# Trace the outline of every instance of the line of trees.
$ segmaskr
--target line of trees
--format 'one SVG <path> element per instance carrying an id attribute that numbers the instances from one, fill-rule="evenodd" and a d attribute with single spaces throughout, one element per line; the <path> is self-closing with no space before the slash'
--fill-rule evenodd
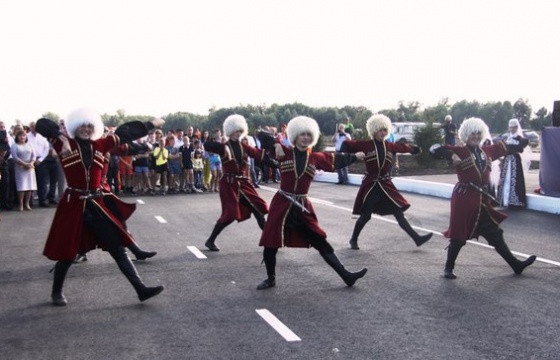
<path id="1" fill-rule="evenodd" d="M 251 130 L 266 126 L 279 128 L 295 116 L 304 115 L 314 118 L 318 123 L 323 134 L 334 134 L 339 123 L 351 121 L 355 129 L 365 129 L 366 120 L 375 112 L 363 106 L 323 107 L 317 108 L 298 103 L 291 104 L 253 105 L 242 105 L 228 108 L 210 109 L 208 115 L 202 115 L 186 112 L 177 112 L 162 116 L 167 121 L 163 130 L 176 129 L 186 129 L 189 125 L 201 130 L 221 128 L 225 118 L 232 114 L 241 114 L 246 118 Z M 429 124 L 442 123 L 445 116 L 449 114 L 453 117 L 454 121 L 458 126 L 464 119 L 475 116 L 484 119 L 489 126 L 491 132 L 501 132 L 507 130 L 508 122 L 511 118 L 518 118 L 523 128 L 539 130 L 544 126 L 549 126 L 553 123 L 551 113 L 544 107 L 534 112 L 526 99 L 519 99 L 513 103 L 508 101 L 481 103 L 477 101 L 469 101 L 463 100 L 452 104 L 445 98 L 435 105 L 423 108 L 419 102 L 400 103 L 396 109 L 386 109 L 375 111 L 386 115 L 394 122 L 421 121 Z M 144 121 L 151 120 L 154 116 L 146 115 L 127 115 L 124 110 L 117 110 L 115 114 L 103 114 L 102 119 L 107 126 L 117 126 L 125 122 L 136 120 Z M 59 116 L 53 113 L 46 113 L 42 115 L 58 121 Z"/>

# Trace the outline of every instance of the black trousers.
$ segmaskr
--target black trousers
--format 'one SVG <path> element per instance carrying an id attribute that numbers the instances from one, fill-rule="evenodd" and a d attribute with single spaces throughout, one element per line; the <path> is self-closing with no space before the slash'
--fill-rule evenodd
<path id="1" fill-rule="evenodd" d="M 38 165 L 36 169 L 37 187 L 38 185 L 37 194 L 38 192 L 39 203 L 44 203 L 48 200 L 53 201 L 55 200 L 56 193 L 58 180 L 58 165 L 56 159 L 46 159 Z"/>
<path id="2" fill-rule="evenodd" d="M 119 230 L 115 224 L 102 213 L 102 211 L 97 208 L 98 207 L 87 200 L 84 215 L 84 224 L 88 230 L 94 233 L 97 240 L 101 242 L 105 250 L 112 252 L 122 247 L 121 240 L 121 236 Z"/>
<path id="3" fill-rule="evenodd" d="M 10 158 L 3 164 L 1 169 L 2 173 L 2 178 L 0 181 L 0 206 L 6 209 L 10 209 L 14 206 L 17 206 L 19 202 L 18 202 L 16 185 L 15 180 L 15 164 L 14 160 Z"/>

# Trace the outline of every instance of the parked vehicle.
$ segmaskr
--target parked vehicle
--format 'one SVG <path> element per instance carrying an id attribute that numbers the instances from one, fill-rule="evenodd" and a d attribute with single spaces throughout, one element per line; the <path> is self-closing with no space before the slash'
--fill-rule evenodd
<path id="1" fill-rule="evenodd" d="M 534 148 L 539 146 L 540 144 L 540 138 L 539 134 L 532 130 L 524 129 L 522 129 L 523 134 L 525 138 L 527 138 L 529 142 L 529 146 L 533 147 Z M 496 143 L 504 139 L 508 136 L 509 132 L 509 130 L 498 135 L 493 138 L 493 142 Z"/>
<path id="2" fill-rule="evenodd" d="M 394 122 L 390 125 L 392 125 L 392 131 L 395 138 L 395 142 L 397 142 L 403 138 L 405 138 L 407 142 L 413 144 L 414 142 L 414 138 L 416 130 L 420 129 L 426 126 L 426 123 L 422 122 Z"/>

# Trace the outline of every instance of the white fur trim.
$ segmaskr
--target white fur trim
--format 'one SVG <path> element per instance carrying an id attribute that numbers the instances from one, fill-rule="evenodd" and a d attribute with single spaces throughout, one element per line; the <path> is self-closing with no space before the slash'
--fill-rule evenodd
<path id="1" fill-rule="evenodd" d="M 89 124 L 93 125 L 94 129 L 91 138 L 94 141 L 98 139 L 103 135 L 104 131 L 104 125 L 98 112 L 88 108 L 80 108 L 71 112 L 64 120 L 66 129 L 69 137 L 74 139 L 77 129 L 84 124 Z"/>
<path id="2" fill-rule="evenodd" d="M 466 144 L 469 136 L 474 133 L 481 132 L 481 139 L 486 139 L 488 136 L 488 127 L 482 119 L 473 117 L 463 121 L 459 129 L 458 133 L 460 140 Z"/>
<path id="3" fill-rule="evenodd" d="M 294 147 L 296 143 L 297 136 L 303 133 L 309 132 L 312 136 L 312 142 L 309 147 L 313 147 L 317 142 L 320 134 L 320 130 L 317 122 L 313 119 L 309 117 L 305 116 L 298 116 L 289 121 L 286 131 L 289 141 Z"/>
<path id="4" fill-rule="evenodd" d="M 366 127 L 370 138 L 373 138 L 375 134 L 382 129 L 386 129 L 388 134 L 390 134 L 392 129 L 391 120 L 386 116 L 382 114 L 374 114 L 367 120 Z"/>
<path id="5" fill-rule="evenodd" d="M 245 118 L 241 115 L 234 114 L 227 117 L 224 122 L 223 127 L 223 132 L 225 136 L 230 137 L 232 133 L 238 130 L 242 130 L 243 132 L 240 137 L 240 139 L 246 136 L 248 132 L 248 126 Z"/>

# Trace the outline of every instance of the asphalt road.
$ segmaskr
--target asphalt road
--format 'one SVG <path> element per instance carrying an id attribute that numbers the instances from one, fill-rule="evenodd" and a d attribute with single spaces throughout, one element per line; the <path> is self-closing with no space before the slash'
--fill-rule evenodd
<path id="1" fill-rule="evenodd" d="M 560 228 L 559 216 L 529 211 L 511 211 L 503 226 L 509 247 L 516 253 L 539 255 L 538 262 L 517 277 L 494 250 L 474 242 L 463 248 L 456 265 L 457 279 L 453 281 L 442 278 L 446 241 L 439 233 L 447 227 L 450 200 L 405 194 L 412 206 L 406 213 L 411 223 L 420 228 L 419 232 L 436 231 L 433 239 L 418 249 L 391 217 L 373 218 L 362 233 L 359 251 L 350 250 L 347 243 L 355 221 L 350 211 L 357 187 L 314 182 L 311 195 L 321 223 L 338 255 L 350 271 L 368 267 L 368 274 L 349 289 L 313 249 L 281 249 L 278 256 L 277 287 L 264 291 L 254 289 L 266 276 L 258 241 L 260 232 L 254 219 L 227 227 L 216 242 L 222 250 L 216 253 L 204 250 L 204 244 L 220 212 L 218 194 L 172 195 L 165 197 L 128 197 L 128 201 L 142 200 L 128 226 L 143 248 L 158 251 L 156 258 L 135 264 L 147 285 L 164 284 L 167 289 L 156 298 L 140 303 L 131 287 L 108 254 L 98 250 L 90 253 L 88 262 L 74 265 L 69 271 L 64 290 L 70 304 L 62 308 L 53 307 L 50 302 L 53 262 L 40 255 L 55 209 L 35 209 L 30 212 L 5 212 L 1 214 L 0 229 L 2 248 L 0 255 L 0 339 L 2 359 L 439 359 L 558 359 L 560 326 L 559 296 Z M 286 328 L 269 324 L 266 320 L 271 314 Z M 263 188 L 259 191 L 268 202 L 274 193 Z"/>

